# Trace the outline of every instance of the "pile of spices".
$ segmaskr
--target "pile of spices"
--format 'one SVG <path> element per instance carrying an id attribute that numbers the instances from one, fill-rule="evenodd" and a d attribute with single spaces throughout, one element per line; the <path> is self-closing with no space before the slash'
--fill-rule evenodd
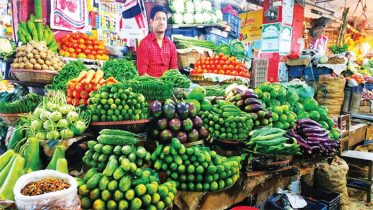
<path id="1" fill-rule="evenodd" d="M 21 194 L 27 196 L 32 196 L 39 195 L 51 192 L 59 191 L 62 190 L 67 189 L 71 186 L 64 180 L 62 180 L 51 177 L 52 178 L 44 178 L 40 180 L 33 182 L 28 183 L 21 191 Z"/>

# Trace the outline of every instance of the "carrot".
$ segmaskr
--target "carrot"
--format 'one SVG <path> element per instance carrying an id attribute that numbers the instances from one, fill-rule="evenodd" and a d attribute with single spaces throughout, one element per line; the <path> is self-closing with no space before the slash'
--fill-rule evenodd
<path id="1" fill-rule="evenodd" d="M 84 84 L 90 84 L 90 83 L 93 78 L 95 74 L 95 71 L 93 70 L 89 70 L 87 74 L 86 80 L 85 78 L 82 82 Z"/>
<path id="2" fill-rule="evenodd" d="M 101 86 L 107 83 L 109 81 L 107 80 L 101 79 L 99 83 L 100 86 L 101 84 Z"/>
<path id="3" fill-rule="evenodd" d="M 104 72 L 100 70 L 99 69 L 96 73 L 95 77 L 91 82 L 91 83 L 96 84 L 98 84 L 101 79 L 103 79 L 104 75 Z"/>
<path id="4" fill-rule="evenodd" d="M 110 77 L 106 80 L 109 82 L 117 83 L 118 82 L 114 77 Z"/>
<path id="5" fill-rule="evenodd" d="M 76 83 L 78 83 L 82 81 L 86 76 L 87 78 L 87 71 L 82 71 L 76 79 Z"/>

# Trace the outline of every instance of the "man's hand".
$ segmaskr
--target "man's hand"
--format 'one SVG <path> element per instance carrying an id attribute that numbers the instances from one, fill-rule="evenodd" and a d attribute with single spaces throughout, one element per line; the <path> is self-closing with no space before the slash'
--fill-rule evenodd
<path id="1" fill-rule="evenodd" d="M 139 76 L 150 76 L 146 73 L 142 74 Z"/>

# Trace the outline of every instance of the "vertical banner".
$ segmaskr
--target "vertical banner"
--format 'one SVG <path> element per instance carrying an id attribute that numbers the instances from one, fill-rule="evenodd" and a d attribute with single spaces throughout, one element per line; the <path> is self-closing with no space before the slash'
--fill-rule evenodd
<path id="1" fill-rule="evenodd" d="M 248 42 L 252 41 L 261 40 L 262 33 L 262 29 L 261 29 L 263 21 L 263 10 L 256 10 L 258 11 L 249 12 L 242 14 L 238 15 L 241 19 L 241 33 L 243 37 L 242 38 L 242 42 Z"/>
<path id="2" fill-rule="evenodd" d="M 285 24 L 292 25 L 293 21 L 294 4 L 294 0 L 284 0 L 283 3 L 283 10 L 282 15 L 283 23 Z"/>
<path id="3" fill-rule="evenodd" d="M 143 39 L 148 33 L 148 29 L 145 9 L 144 4 L 142 0 L 131 0 L 133 1 L 128 1 L 123 5 L 122 9 L 116 19 L 116 31 L 121 39 Z"/>
<path id="4" fill-rule="evenodd" d="M 292 27 L 283 25 L 281 28 L 280 41 L 280 55 L 289 55 L 291 53 L 291 49 L 292 31 Z"/>
<path id="5" fill-rule="evenodd" d="M 50 19 L 51 25 L 50 23 L 52 29 L 71 31 L 79 31 L 84 30 L 85 27 L 88 26 L 88 21 L 87 0 L 51 0 L 51 14 Z"/>
<path id="6" fill-rule="evenodd" d="M 262 27 L 262 35 L 261 48 L 261 52 L 264 53 L 279 52 L 279 41 L 280 37 L 281 23 L 272 23 L 270 24 L 263 24 Z"/>

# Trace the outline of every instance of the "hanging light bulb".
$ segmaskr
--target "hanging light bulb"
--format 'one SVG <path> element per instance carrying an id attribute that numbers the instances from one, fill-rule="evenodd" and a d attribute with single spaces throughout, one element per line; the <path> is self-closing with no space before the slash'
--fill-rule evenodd
<path id="1" fill-rule="evenodd" d="M 362 42 L 364 43 L 361 43 L 360 48 L 360 50 L 364 57 L 367 53 L 371 48 L 370 44 L 366 42 Z"/>

